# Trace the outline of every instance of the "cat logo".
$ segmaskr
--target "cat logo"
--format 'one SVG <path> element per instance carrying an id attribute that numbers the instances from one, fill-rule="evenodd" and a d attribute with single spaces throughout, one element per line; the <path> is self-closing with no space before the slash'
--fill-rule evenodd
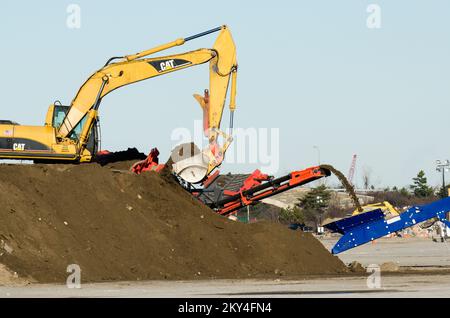
<path id="1" fill-rule="evenodd" d="M 171 60 L 164 61 L 160 63 L 160 67 L 161 71 L 164 71 L 169 70 L 175 67 L 174 65 L 174 61 L 173 59 Z"/>
<path id="2" fill-rule="evenodd" d="M 13 146 L 13 150 L 16 151 L 24 151 L 25 149 L 25 143 L 14 143 Z"/>
<path id="3" fill-rule="evenodd" d="M 164 60 L 159 60 L 149 61 L 148 63 L 158 71 L 158 73 L 171 71 L 182 67 L 187 66 L 192 64 L 192 62 L 186 60 L 180 59 L 166 59 Z"/>

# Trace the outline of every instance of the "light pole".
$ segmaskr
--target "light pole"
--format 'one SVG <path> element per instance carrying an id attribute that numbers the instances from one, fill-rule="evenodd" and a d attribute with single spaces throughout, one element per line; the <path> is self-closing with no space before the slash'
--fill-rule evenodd
<path id="1" fill-rule="evenodd" d="M 445 160 L 441 161 L 442 160 L 436 160 L 436 169 L 438 172 L 442 172 L 442 195 L 443 197 L 447 196 L 445 192 L 446 185 L 445 182 L 445 172 L 449 172 L 450 162 L 449 160 Z"/>
<path id="2" fill-rule="evenodd" d="M 323 231 L 322 220 L 322 212 L 323 214 L 322 208 L 323 200 L 321 196 L 316 196 L 316 201 L 318 205 L 319 209 L 319 224 L 317 226 L 317 234 L 323 234 L 324 230 Z"/>

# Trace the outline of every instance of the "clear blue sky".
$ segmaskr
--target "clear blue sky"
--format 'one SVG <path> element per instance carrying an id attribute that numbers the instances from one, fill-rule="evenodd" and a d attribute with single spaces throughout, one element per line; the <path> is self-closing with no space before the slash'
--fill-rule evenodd
<path id="1" fill-rule="evenodd" d="M 15 120 L 23 124 L 42 124 L 48 104 L 57 99 L 69 104 L 81 85 L 91 73 L 102 66 L 108 57 L 132 53 L 223 24 L 231 26 L 237 47 L 240 68 L 236 125 L 240 127 L 280 127 L 280 174 L 317 163 L 316 144 L 320 149 L 322 162 L 330 163 L 347 173 L 353 153 L 358 153 L 357 178 L 359 183 L 363 167 L 370 167 L 376 186 L 408 184 L 419 169 L 424 169 L 433 185 L 440 181 L 434 165 L 436 159 L 450 158 L 450 146 L 448 142 L 450 103 L 450 2 L 445 0 L 347 1 L 325 0 L 293 1 L 169 1 L 0 1 L 0 26 L 2 73 L 0 80 L 2 101 L 1 118 Z M 168 141 L 174 127 L 192 126 L 192 120 L 202 118 L 199 109 L 191 95 L 208 87 L 207 66 L 202 66 L 119 89 L 104 99 L 101 110 L 104 148 L 117 151 L 133 145 L 146 152 L 155 145 L 167 156 L 172 145 Z M 71 2 L 81 6 L 81 29 L 66 28 L 66 8 Z M 379 4 L 382 10 L 381 29 L 368 29 L 366 8 L 371 3 Z M 211 46 L 214 37 L 207 37 L 176 50 L 181 51 Z M 250 171 L 257 165 L 226 165 L 223 171 Z"/>

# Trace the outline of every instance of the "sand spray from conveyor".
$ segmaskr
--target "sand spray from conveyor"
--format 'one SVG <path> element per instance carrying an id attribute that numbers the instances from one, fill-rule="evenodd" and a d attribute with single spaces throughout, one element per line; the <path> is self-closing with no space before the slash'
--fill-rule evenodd
<path id="1" fill-rule="evenodd" d="M 362 213 L 363 209 L 355 193 L 354 188 L 347 179 L 342 172 L 341 172 L 335 168 L 331 165 L 323 164 L 325 165 L 320 165 L 321 168 L 326 169 L 333 173 L 339 180 L 344 187 L 346 191 L 349 195 L 353 202 L 356 209 Z"/>

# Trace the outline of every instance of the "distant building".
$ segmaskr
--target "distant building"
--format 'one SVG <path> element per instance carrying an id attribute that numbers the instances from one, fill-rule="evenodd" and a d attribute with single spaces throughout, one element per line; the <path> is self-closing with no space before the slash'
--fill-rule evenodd
<path id="1" fill-rule="evenodd" d="M 277 206 L 281 208 L 285 208 L 294 207 L 298 200 L 306 195 L 311 189 L 306 187 L 299 187 L 276 195 L 270 198 L 263 200 L 264 203 L 273 205 Z M 343 190 L 338 190 L 328 189 L 332 191 L 331 204 L 338 206 L 342 208 L 349 208 L 354 207 L 353 202 L 348 194 Z M 373 196 L 357 194 L 357 196 L 362 206 L 373 202 L 374 198 Z"/>

